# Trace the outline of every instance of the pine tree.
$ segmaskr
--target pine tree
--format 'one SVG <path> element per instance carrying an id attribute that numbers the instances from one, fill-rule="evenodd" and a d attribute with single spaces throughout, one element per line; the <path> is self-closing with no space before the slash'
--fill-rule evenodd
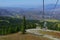
<path id="1" fill-rule="evenodd" d="M 22 30 L 22 34 L 25 34 L 26 30 L 25 32 L 26 26 L 26 20 L 24 15 L 23 17 L 23 23 Z"/>

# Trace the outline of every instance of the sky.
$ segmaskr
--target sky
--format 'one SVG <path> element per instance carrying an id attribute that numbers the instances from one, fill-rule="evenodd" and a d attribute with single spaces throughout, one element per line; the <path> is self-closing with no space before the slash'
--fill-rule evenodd
<path id="1" fill-rule="evenodd" d="M 42 1 L 44 0 L 0 0 L 0 7 L 30 7 L 41 6 L 42 5 Z M 51 4 L 55 4 L 56 2 L 56 0 L 45 0 L 45 5 Z M 60 4 L 60 0 L 59 3 L 57 4 Z"/>

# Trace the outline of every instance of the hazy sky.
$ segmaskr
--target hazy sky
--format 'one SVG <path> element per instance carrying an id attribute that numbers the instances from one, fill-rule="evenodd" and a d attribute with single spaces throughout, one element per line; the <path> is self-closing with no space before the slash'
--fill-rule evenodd
<path id="1" fill-rule="evenodd" d="M 42 5 L 42 0 L 0 0 L 0 7 L 27 7 L 38 6 Z M 45 0 L 45 5 L 50 4 L 55 4 L 57 0 Z M 60 0 L 59 3 L 60 5 Z"/>

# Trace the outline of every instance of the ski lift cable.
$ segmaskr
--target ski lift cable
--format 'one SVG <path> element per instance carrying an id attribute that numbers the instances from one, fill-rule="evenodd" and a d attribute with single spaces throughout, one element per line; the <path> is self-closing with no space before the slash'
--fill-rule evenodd
<path id="1" fill-rule="evenodd" d="M 60 0 L 57 0 L 52 12 L 53 13 L 54 13 L 59 1 Z"/>
<path id="2" fill-rule="evenodd" d="M 53 13 L 54 13 L 59 1 L 60 0 L 57 0 L 52 12 Z M 44 18 L 45 13 L 44 10 L 45 12 L 44 6 L 45 2 L 44 4 L 44 0 L 43 1 L 43 14 L 42 18 L 44 19 L 45 17 Z"/>
<path id="3" fill-rule="evenodd" d="M 44 10 L 45 10 L 44 7 L 45 7 L 44 4 L 44 0 L 43 1 L 43 13 L 42 17 L 44 21 L 45 16 L 44 18 L 45 13 Z M 57 0 L 52 12 L 53 13 L 54 13 L 59 1 L 60 0 Z"/>
<path id="4" fill-rule="evenodd" d="M 44 21 L 45 17 L 45 15 L 44 17 L 45 13 L 44 10 L 45 12 L 44 6 L 45 8 L 44 3 L 45 5 L 44 1 L 46 0 L 43 0 L 43 12 L 42 17 Z M 60 0 L 57 0 L 52 12 L 53 13 L 54 13 L 59 1 Z"/>
<path id="5" fill-rule="evenodd" d="M 53 18 L 57 16 L 56 15 L 54 16 L 56 8 L 58 4 L 59 0 L 56 0 L 56 3 L 52 11 L 53 17 Z"/>

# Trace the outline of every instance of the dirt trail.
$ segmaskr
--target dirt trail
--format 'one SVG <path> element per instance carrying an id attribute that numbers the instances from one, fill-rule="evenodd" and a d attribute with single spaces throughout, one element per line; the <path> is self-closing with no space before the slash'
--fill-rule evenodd
<path id="1" fill-rule="evenodd" d="M 52 39 L 52 40 L 60 40 L 59 38 L 55 38 L 49 35 L 46 35 L 46 34 L 44 35 L 38 32 L 39 30 L 41 30 L 41 29 L 29 29 L 25 31 L 33 34 L 39 36 L 43 35 L 43 37 L 46 37 L 46 38 Z M 50 31 L 50 30 L 47 30 L 47 31 Z M 46 30 L 45 30 L 46 31 Z"/>
<path id="2" fill-rule="evenodd" d="M 50 40 L 47 38 L 43 37 L 39 36 L 39 37 L 32 34 L 27 33 L 29 34 L 24 34 L 24 35 L 19 32 L 19 33 L 12 34 L 3 36 L 0 36 L 0 40 Z"/>

